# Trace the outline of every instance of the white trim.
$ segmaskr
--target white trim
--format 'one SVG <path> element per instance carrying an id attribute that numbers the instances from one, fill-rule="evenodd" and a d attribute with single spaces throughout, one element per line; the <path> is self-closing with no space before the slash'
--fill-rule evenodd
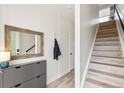
<path id="1" fill-rule="evenodd" d="M 58 75 L 55 76 L 51 78 L 51 79 L 47 81 L 47 85 L 54 81 L 58 79 Z"/>
<path id="2" fill-rule="evenodd" d="M 91 56 L 93 49 L 96 38 L 99 26 L 99 25 L 98 23 L 96 30 L 94 38 L 91 49 L 90 50 L 89 56 L 87 62 L 86 67 L 84 71 L 84 74 L 82 78 L 81 85 L 81 89 L 83 87 L 87 73 L 89 65 L 91 58 Z"/>
<path id="3" fill-rule="evenodd" d="M 76 4 L 75 7 L 75 88 L 79 88 L 80 86 L 80 4 Z"/>
<path id="4" fill-rule="evenodd" d="M 70 70 L 68 68 L 67 70 L 63 72 L 58 75 L 57 75 L 49 80 L 48 82 L 47 80 L 47 85 L 51 83 L 59 78 L 60 78 L 70 72 Z"/>
<path id="5" fill-rule="evenodd" d="M 59 74 L 58 78 L 60 78 L 70 72 L 70 70 L 68 68 L 67 70 Z"/>
<path id="6" fill-rule="evenodd" d="M 73 67 L 69 69 L 71 70 L 70 71 L 76 68 Z"/>
<path id="7" fill-rule="evenodd" d="M 70 35 L 71 33 L 69 31 L 69 70 L 71 70 L 71 60 L 70 62 L 71 58 L 70 52 L 71 54 L 70 44 L 71 40 L 70 39 Z"/>

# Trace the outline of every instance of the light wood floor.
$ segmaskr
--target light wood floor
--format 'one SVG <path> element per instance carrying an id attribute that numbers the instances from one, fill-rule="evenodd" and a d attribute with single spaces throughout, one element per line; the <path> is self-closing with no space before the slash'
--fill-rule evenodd
<path id="1" fill-rule="evenodd" d="M 47 86 L 47 88 L 74 88 L 74 70 L 72 70 L 72 71 L 60 78 L 54 81 Z"/>

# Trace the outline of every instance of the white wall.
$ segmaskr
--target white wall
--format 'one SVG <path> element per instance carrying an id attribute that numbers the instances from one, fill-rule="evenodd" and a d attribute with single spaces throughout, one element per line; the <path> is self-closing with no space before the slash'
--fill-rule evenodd
<path id="1" fill-rule="evenodd" d="M 114 5 L 112 4 L 99 4 L 99 8 L 100 10 L 108 8 Z"/>
<path id="2" fill-rule="evenodd" d="M 110 16 L 110 7 L 106 7 L 108 8 L 101 9 L 99 12 L 99 17 L 103 17 Z"/>
<path id="3" fill-rule="evenodd" d="M 124 4 L 117 4 L 118 7 L 120 11 L 119 10 L 120 13 L 120 17 L 121 15 L 122 20 L 124 20 Z M 123 22 L 124 24 L 124 21 Z"/>
<path id="4" fill-rule="evenodd" d="M 80 5 L 80 37 L 79 36 L 75 36 L 75 40 L 76 38 L 80 38 L 78 40 L 80 40 L 80 44 L 77 45 L 80 45 L 80 51 L 79 53 L 81 54 L 74 54 L 76 55 L 80 55 L 80 62 L 76 62 L 75 64 L 79 64 L 79 68 L 74 68 L 76 69 L 80 69 L 78 70 L 79 72 L 79 74 L 80 75 L 76 77 L 79 77 L 79 80 L 75 82 L 80 82 L 80 85 L 77 85 L 78 88 L 81 84 L 82 80 L 82 79 L 85 75 L 85 70 L 87 66 L 88 60 L 90 53 L 90 52 L 93 42 L 95 35 L 96 30 L 98 22 L 99 14 L 99 6 L 97 5 L 91 5 L 87 4 L 89 5 Z M 78 72 L 76 72 L 74 73 L 78 73 Z M 76 30 L 75 33 L 76 35 Z M 79 41 L 74 41 L 77 42 Z M 79 60 L 78 58 L 77 60 Z"/>
<path id="5" fill-rule="evenodd" d="M 118 17 L 117 14 L 117 12 L 115 16 L 116 20 L 116 23 L 119 34 L 120 42 L 121 42 L 121 46 L 123 53 L 123 58 L 124 56 L 124 35 L 123 30 Z M 119 12 L 121 18 L 123 22 L 124 23 L 123 19 L 124 21 L 124 4 L 119 4 L 117 5 L 120 11 Z"/>
<path id="6" fill-rule="evenodd" d="M 107 8 L 100 9 L 99 14 L 99 22 L 102 22 L 100 23 L 107 21 L 111 20 L 110 19 L 110 7 L 105 7 Z"/>
<path id="7" fill-rule="evenodd" d="M 90 51 L 92 47 L 93 41 L 95 37 L 95 35 L 97 28 L 99 16 L 99 9 L 98 5 L 81 5 L 81 15 L 80 13 L 81 17 L 80 25 L 81 37 L 80 35 L 81 39 L 80 41 L 81 45 L 80 44 L 81 51 L 80 49 L 81 53 L 80 70 L 80 72 L 81 70 L 80 75 L 82 81 L 82 77 L 84 76 L 84 71 L 85 71 L 88 60 L 89 54 L 90 56 Z"/>
<path id="8" fill-rule="evenodd" d="M 2 27 L 2 31 L 0 31 L 0 41 L 2 45 L 0 46 L 2 50 L 4 46 L 4 37 L 3 28 L 4 24 L 20 27 L 30 29 L 36 31 L 44 32 L 45 38 L 44 44 L 45 42 L 44 48 L 45 53 L 44 57 L 46 58 L 47 62 L 47 83 L 48 83 L 55 79 L 64 73 L 68 71 L 69 63 L 69 55 L 68 50 L 69 52 L 68 39 L 68 34 L 71 30 L 68 28 L 73 28 L 74 30 L 74 10 L 73 5 L 0 5 L 0 9 L 2 6 L 2 9 L 0 15 L 0 20 L 2 17 L 2 22 L 3 22 L 1 26 Z M 57 37 L 60 47 L 62 54 L 62 55 L 59 59 L 59 61 L 54 61 L 53 58 L 53 51 L 54 41 L 54 37 Z"/>

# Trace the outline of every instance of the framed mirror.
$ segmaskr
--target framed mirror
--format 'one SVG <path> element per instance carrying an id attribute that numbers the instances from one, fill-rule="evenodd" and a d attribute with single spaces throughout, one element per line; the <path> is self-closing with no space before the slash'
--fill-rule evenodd
<path id="1" fill-rule="evenodd" d="M 36 57 L 45 55 L 44 54 L 44 34 L 42 32 L 38 32 L 23 28 L 11 26 L 9 25 L 5 25 L 5 49 L 6 51 L 10 51 L 11 53 L 11 60 L 22 59 Z"/>

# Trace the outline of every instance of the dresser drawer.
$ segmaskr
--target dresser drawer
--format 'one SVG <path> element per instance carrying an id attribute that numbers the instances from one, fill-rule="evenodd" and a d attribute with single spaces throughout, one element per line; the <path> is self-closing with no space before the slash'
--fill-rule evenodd
<path id="1" fill-rule="evenodd" d="M 37 74 L 35 75 L 38 76 L 39 75 L 46 74 L 46 61 L 41 61 L 43 62 L 37 62 L 35 65 L 35 69 L 34 69 Z"/>
<path id="2" fill-rule="evenodd" d="M 0 70 L 0 88 L 2 88 L 2 72 Z"/>
<path id="3" fill-rule="evenodd" d="M 46 66 L 45 68 L 46 64 L 45 61 L 43 62 L 39 62 L 31 64 L 20 66 L 4 70 L 3 78 L 4 76 L 3 83 L 4 81 L 3 86 L 4 87 L 6 88 L 11 87 L 17 84 L 24 82 L 33 78 L 39 75 L 46 73 Z"/>
<path id="4" fill-rule="evenodd" d="M 20 84 L 15 85 L 13 88 L 45 88 L 46 86 L 46 75 L 39 75 L 41 76 L 37 76 L 37 77 L 33 79 Z"/>

